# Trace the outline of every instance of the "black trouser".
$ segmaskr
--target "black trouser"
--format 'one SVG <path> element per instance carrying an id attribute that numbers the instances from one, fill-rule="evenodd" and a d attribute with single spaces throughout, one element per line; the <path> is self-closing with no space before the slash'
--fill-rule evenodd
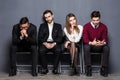
<path id="1" fill-rule="evenodd" d="M 53 61 L 53 65 L 54 69 L 57 69 L 58 67 L 59 62 L 60 58 L 61 50 L 61 45 L 54 45 L 56 46 L 51 49 L 47 49 L 42 43 L 39 47 L 39 53 L 42 65 L 43 70 L 44 69 L 47 69 L 47 61 L 48 63 L 46 54 L 49 52 L 53 52 L 53 58 L 54 56 Z"/>
<path id="2" fill-rule="evenodd" d="M 16 69 L 16 52 L 19 51 L 26 51 L 26 49 L 29 50 L 31 52 L 32 56 L 32 70 L 35 71 L 36 70 L 37 62 L 37 49 L 36 45 L 31 45 L 19 46 L 13 45 L 11 50 L 10 57 L 10 68 L 12 69 Z M 28 46 L 30 47 L 27 47 Z M 29 48 L 30 49 L 28 49 L 28 48 Z"/>
<path id="3" fill-rule="evenodd" d="M 101 46 L 94 46 L 86 44 L 84 44 L 84 50 L 85 64 L 87 66 L 91 66 L 91 52 L 100 52 L 101 54 L 101 66 L 108 67 L 109 59 L 109 47 L 107 45 Z"/>

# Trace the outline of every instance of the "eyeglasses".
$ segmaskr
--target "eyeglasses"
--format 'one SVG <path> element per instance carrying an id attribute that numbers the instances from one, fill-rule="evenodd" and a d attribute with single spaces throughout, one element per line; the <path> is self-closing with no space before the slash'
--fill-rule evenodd
<path id="1" fill-rule="evenodd" d="M 27 26 L 22 27 L 21 25 L 21 29 L 28 29 L 28 26 Z"/>

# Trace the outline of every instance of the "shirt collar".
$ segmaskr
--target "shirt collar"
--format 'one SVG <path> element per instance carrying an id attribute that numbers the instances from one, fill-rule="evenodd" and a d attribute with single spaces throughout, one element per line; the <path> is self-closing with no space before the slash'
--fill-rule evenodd
<path id="1" fill-rule="evenodd" d="M 91 21 L 90 24 L 91 24 L 94 29 L 95 27 L 95 26 Z M 98 24 L 97 27 L 99 26 Z"/>

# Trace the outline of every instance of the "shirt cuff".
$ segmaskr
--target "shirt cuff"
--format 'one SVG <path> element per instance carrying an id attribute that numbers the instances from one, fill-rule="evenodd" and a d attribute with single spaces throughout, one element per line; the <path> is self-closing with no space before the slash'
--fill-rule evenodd
<path id="1" fill-rule="evenodd" d="M 56 42 L 53 43 L 56 45 Z"/>
<path id="2" fill-rule="evenodd" d="M 103 43 L 106 44 L 106 42 Z"/>
<path id="3" fill-rule="evenodd" d="M 89 45 L 93 44 L 91 43 L 93 42 L 89 42 Z"/>
<path id="4" fill-rule="evenodd" d="M 23 40 L 23 37 L 20 36 L 20 40 Z"/>

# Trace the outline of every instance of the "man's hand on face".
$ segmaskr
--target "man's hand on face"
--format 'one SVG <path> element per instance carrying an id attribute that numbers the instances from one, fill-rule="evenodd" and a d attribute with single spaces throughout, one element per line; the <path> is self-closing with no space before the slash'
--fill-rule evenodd
<path id="1" fill-rule="evenodd" d="M 26 29 L 22 29 L 21 32 L 25 37 L 28 37 L 27 30 Z"/>
<path id="2" fill-rule="evenodd" d="M 23 39 L 24 35 L 24 34 L 22 30 L 20 31 L 21 35 L 20 37 L 22 37 Z"/>
<path id="3" fill-rule="evenodd" d="M 27 30 L 30 25 L 28 22 L 24 24 L 21 24 L 20 26 L 21 32 L 21 36 L 24 37 L 28 37 Z"/>

